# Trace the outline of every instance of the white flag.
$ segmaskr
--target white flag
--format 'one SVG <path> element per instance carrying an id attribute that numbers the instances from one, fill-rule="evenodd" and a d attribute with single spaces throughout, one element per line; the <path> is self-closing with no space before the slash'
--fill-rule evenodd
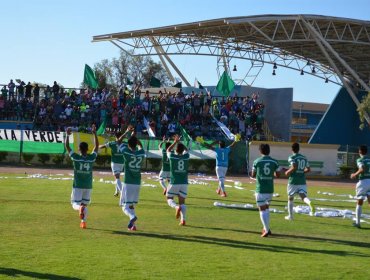
<path id="1" fill-rule="evenodd" d="M 148 122 L 146 118 L 144 116 L 143 122 L 144 120 L 144 125 L 146 128 L 149 135 L 149 137 L 156 137 L 151 127 L 150 127 Z"/>
<path id="2" fill-rule="evenodd" d="M 213 117 L 217 124 L 225 134 L 227 138 L 234 141 L 235 139 L 235 135 L 232 133 L 231 132 L 223 123 L 219 121 L 215 118 Z"/>

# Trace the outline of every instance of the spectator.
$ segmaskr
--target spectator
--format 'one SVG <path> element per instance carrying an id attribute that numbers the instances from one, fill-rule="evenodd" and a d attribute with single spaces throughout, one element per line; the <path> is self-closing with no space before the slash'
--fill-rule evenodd
<path id="1" fill-rule="evenodd" d="M 5 84 L 1 90 L 1 94 L 3 102 L 6 102 L 7 98 L 8 90 L 6 85 Z"/>
<path id="2" fill-rule="evenodd" d="M 53 99 L 54 98 L 55 100 L 59 100 L 59 92 L 60 88 L 56 81 L 55 80 L 52 88 Z"/>
<path id="3" fill-rule="evenodd" d="M 39 103 L 40 92 L 40 88 L 38 84 L 35 84 L 34 90 L 33 91 L 34 99 L 34 103 L 37 103 L 35 104 Z"/>
<path id="4" fill-rule="evenodd" d="M 25 87 L 25 97 L 26 99 L 30 99 L 32 95 L 32 89 L 33 87 L 29 81 L 28 83 Z"/>
<path id="5" fill-rule="evenodd" d="M 11 79 L 8 85 L 9 93 L 9 100 L 13 99 L 15 96 L 15 88 L 16 88 L 15 84 L 12 79 Z"/>
<path id="6" fill-rule="evenodd" d="M 24 97 L 24 86 L 25 84 L 22 80 L 19 85 L 18 87 L 17 85 L 18 95 L 18 100 L 22 100 Z"/>

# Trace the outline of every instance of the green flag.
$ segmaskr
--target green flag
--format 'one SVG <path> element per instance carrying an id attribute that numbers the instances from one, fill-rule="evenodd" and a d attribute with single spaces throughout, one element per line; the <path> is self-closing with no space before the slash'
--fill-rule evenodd
<path id="1" fill-rule="evenodd" d="M 174 85 L 172 86 L 178 88 L 182 88 L 182 82 L 179 82 Z"/>
<path id="2" fill-rule="evenodd" d="M 85 63 L 84 78 L 84 84 L 88 85 L 91 88 L 96 89 L 98 87 L 98 83 L 94 72 L 93 69 L 86 64 Z"/>
<path id="3" fill-rule="evenodd" d="M 217 91 L 221 93 L 225 96 L 229 96 L 235 85 L 234 81 L 230 78 L 226 71 L 224 71 L 216 87 Z"/>
<path id="4" fill-rule="evenodd" d="M 190 144 L 189 143 L 192 139 L 191 137 L 182 126 L 179 122 L 178 124 L 180 129 L 181 135 L 184 141 L 186 141 L 187 144 L 186 145 Z"/>
<path id="5" fill-rule="evenodd" d="M 97 135 L 101 135 L 104 134 L 106 128 L 107 122 L 107 118 L 106 116 L 103 122 L 102 122 L 97 131 Z"/>
<path id="6" fill-rule="evenodd" d="M 150 80 L 150 83 L 149 83 L 151 87 L 155 87 L 159 88 L 160 86 L 160 80 L 156 78 L 153 76 L 152 76 Z"/>

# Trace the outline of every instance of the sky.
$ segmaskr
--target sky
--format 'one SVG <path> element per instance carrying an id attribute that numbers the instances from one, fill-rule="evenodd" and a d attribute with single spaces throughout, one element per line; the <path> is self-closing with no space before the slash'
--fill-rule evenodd
<path id="1" fill-rule="evenodd" d="M 109 0 L 101 1 L 91 0 L 87 1 L 65 0 L 0 0 L 0 32 L 1 36 L 0 51 L 0 84 L 6 84 L 12 79 L 51 84 L 56 81 L 66 87 L 79 87 L 83 78 L 84 64 L 92 66 L 103 59 L 119 57 L 119 49 L 109 42 L 92 43 L 92 36 L 97 35 L 213 19 L 238 16 L 246 16 L 268 14 L 313 14 L 369 20 L 370 0 L 253 0 L 234 0 L 224 1 L 216 0 L 158 1 L 143 0 L 129 1 Z M 269 65 L 263 69 L 253 86 L 270 88 L 293 87 L 293 100 L 310 102 L 331 103 L 340 88 L 334 84 L 325 84 L 322 80 L 309 75 L 300 76 L 297 71 L 279 69 L 278 75 L 272 77 Z M 172 59 L 191 84 L 196 77 L 203 85 L 217 85 L 217 59 L 191 56 L 173 56 Z M 236 63 L 240 72 L 244 65 Z M 157 57 L 152 58 L 158 62 Z"/>

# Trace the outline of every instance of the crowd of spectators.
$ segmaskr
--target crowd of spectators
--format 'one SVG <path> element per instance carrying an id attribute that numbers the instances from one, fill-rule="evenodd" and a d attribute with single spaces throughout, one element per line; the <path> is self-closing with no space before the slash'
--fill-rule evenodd
<path id="1" fill-rule="evenodd" d="M 145 125 L 145 119 L 157 137 L 169 136 L 179 132 L 180 124 L 193 137 L 200 136 L 211 139 L 217 139 L 223 137 L 220 129 L 213 117 L 225 124 L 234 134 L 240 133 L 244 139 L 261 139 L 263 135 L 263 125 L 264 105 L 258 101 L 258 94 L 254 94 L 250 97 L 232 97 L 222 98 L 212 97 L 210 92 L 205 93 L 201 91 L 197 93 L 185 94 L 180 90 L 175 93 L 165 91 L 151 94 L 147 91 L 143 92 L 138 88 L 130 90 L 126 87 L 117 93 L 111 93 L 108 89 L 96 90 L 86 89 L 74 90 L 61 88 L 55 80 L 53 87 L 45 86 L 40 88 L 38 84 L 25 83 L 19 80 L 17 87 L 11 79 L 9 85 L 2 85 L 0 100 L 0 119 L 15 121 L 32 121 L 34 130 L 57 131 L 63 131 L 67 127 L 71 127 L 77 131 L 86 131 L 92 122 L 98 126 L 106 120 L 107 126 L 107 132 L 113 132 L 123 130 L 129 125 L 134 125 L 139 136 L 147 135 L 147 129 Z"/>

